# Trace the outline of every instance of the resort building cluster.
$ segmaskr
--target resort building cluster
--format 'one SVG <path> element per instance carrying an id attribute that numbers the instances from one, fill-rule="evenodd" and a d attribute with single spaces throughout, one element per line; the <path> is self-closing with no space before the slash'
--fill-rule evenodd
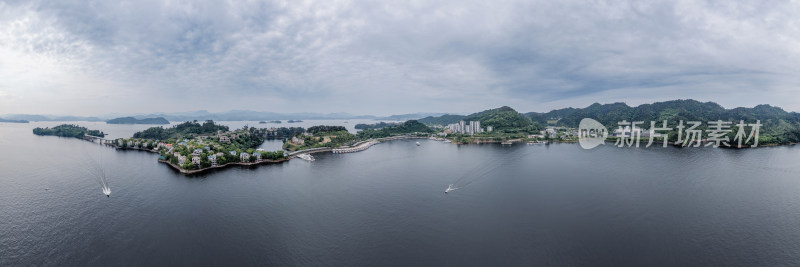
<path id="1" fill-rule="evenodd" d="M 452 133 L 456 133 L 473 135 L 477 133 L 481 133 L 485 131 L 480 125 L 480 121 L 470 121 L 468 125 L 464 120 L 457 123 L 447 125 L 446 129 Z M 486 130 L 488 132 L 492 132 L 492 126 L 488 126 Z"/>
<path id="2" fill-rule="evenodd" d="M 234 131 L 219 131 L 215 134 L 198 135 L 191 138 L 160 140 L 138 138 L 116 139 L 114 145 L 121 148 L 146 150 L 159 153 L 161 160 L 169 162 L 185 169 L 194 169 L 204 167 L 211 167 L 232 162 L 259 162 L 263 160 L 276 160 L 284 157 L 283 151 L 270 152 L 259 148 L 249 148 L 239 145 L 237 139 L 249 138 L 252 133 L 247 128 Z"/>

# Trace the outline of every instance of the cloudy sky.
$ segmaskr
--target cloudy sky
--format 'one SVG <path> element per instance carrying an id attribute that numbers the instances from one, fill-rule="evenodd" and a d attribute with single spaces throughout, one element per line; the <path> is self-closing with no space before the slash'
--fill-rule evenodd
<path id="1" fill-rule="evenodd" d="M 0 1 L 0 114 L 17 113 L 92 115 L 112 113 L 172 112 L 196 110 L 223 111 L 234 109 L 285 112 L 344 112 L 380 115 L 419 112 L 449 112 L 466 113 L 504 105 L 523 111 L 542 111 L 569 106 L 583 107 L 593 103 L 625 102 L 632 105 L 681 98 L 715 101 L 728 108 L 767 103 L 800 112 L 800 1 L 474 1 L 460 0 L 428 1 L 99 1 Z"/>

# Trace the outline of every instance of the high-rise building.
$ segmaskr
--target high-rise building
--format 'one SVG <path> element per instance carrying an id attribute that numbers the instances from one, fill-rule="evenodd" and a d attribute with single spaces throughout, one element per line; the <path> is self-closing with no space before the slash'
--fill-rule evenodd
<path id="1" fill-rule="evenodd" d="M 480 126 L 480 122 L 478 121 L 470 121 L 468 125 L 466 121 L 460 121 L 460 122 L 453 124 L 451 124 L 447 125 L 447 129 L 454 133 L 460 133 L 474 135 L 475 133 L 479 133 L 483 132 L 483 130 Z"/>

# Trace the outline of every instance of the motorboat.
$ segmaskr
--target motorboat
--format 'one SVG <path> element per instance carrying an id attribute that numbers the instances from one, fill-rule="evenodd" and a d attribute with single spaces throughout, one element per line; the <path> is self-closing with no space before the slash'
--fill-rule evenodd
<path id="1" fill-rule="evenodd" d="M 314 161 L 315 159 L 309 154 L 303 153 L 305 154 L 301 154 L 296 157 L 309 161 Z"/>

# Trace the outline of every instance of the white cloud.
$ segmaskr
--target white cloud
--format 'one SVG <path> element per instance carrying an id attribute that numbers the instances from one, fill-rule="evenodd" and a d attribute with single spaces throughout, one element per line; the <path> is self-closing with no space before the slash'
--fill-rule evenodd
<path id="1" fill-rule="evenodd" d="M 768 103 L 799 111 L 800 53 L 800 4 L 794 2 L 614 1 L 394 1 L 365 2 L 345 1 L 147 1 L 125 2 L 103 1 L 35 1 L 18 4 L 0 2 L 0 86 L 6 94 L 22 97 L 0 107 L 0 113 L 56 113 L 95 114 L 111 112 L 139 112 L 245 108 L 279 111 L 351 112 L 381 114 L 426 111 L 468 112 L 507 104 L 523 111 L 540 111 L 567 106 L 583 106 L 596 102 L 645 102 L 681 98 L 716 101 L 727 107 Z M 112 104 L 97 104 L 100 98 Z"/>

